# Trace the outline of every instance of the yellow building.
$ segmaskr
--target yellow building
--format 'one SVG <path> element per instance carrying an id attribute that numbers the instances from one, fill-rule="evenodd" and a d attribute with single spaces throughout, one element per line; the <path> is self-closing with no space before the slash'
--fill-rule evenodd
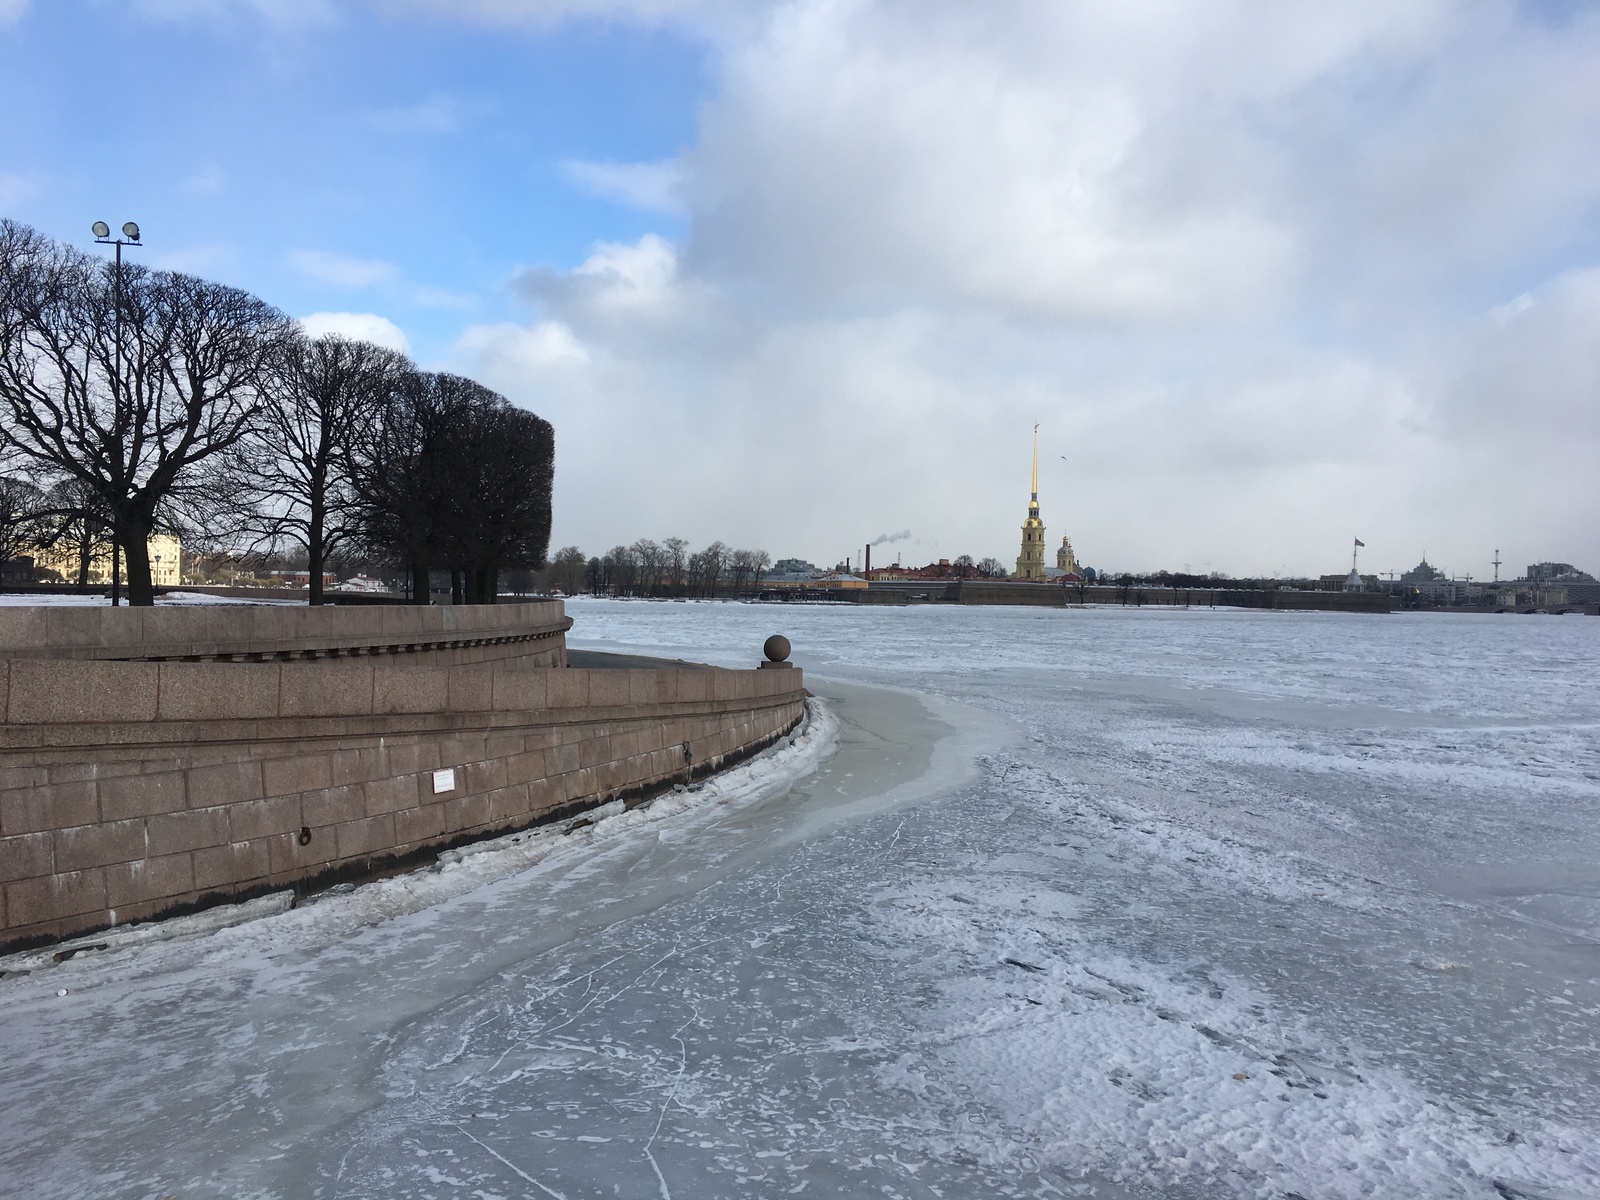
<path id="1" fill-rule="evenodd" d="M 175 587 L 181 584 L 181 541 L 175 534 L 158 533 L 150 536 L 147 543 L 153 585 L 157 587 Z M 34 555 L 37 569 L 56 571 L 65 582 L 74 583 L 78 581 L 80 561 L 79 548 L 74 544 L 61 543 L 49 549 L 39 551 Z M 87 582 L 92 586 L 108 586 L 111 581 L 112 556 L 109 543 L 96 542 L 91 545 Z M 121 564 L 121 578 L 126 581 L 126 561 Z"/>
<path id="2" fill-rule="evenodd" d="M 1076 559 L 1069 537 L 1063 536 L 1061 547 L 1057 550 L 1057 568 L 1064 572 L 1081 575 L 1082 571 Z"/>
<path id="3" fill-rule="evenodd" d="M 868 581 L 860 577 L 840 572 L 833 572 L 811 581 L 807 586 L 826 590 L 841 590 L 864 589 L 868 587 Z"/>
<path id="4" fill-rule="evenodd" d="M 1037 442 L 1038 424 L 1034 428 L 1032 488 L 1027 517 L 1022 526 L 1021 552 L 1017 560 L 1015 578 L 1026 580 L 1041 580 L 1045 578 L 1044 540 L 1045 528 L 1040 517 L 1037 489 Z"/>

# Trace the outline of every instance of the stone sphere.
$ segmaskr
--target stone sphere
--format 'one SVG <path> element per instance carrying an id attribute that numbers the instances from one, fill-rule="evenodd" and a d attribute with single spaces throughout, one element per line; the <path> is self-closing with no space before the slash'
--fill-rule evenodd
<path id="1" fill-rule="evenodd" d="M 767 639 L 763 647 L 764 654 L 769 661 L 780 662 L 786 661 L 791 652 L 791 645 L 788 639 L 780 634 L 775 634 Z"/>

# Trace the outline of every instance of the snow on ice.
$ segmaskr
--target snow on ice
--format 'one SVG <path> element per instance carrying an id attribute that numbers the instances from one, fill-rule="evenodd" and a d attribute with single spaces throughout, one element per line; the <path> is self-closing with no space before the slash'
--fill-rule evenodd
<path id="1" fill-rule="evenodd" d="M 0 1180 L 28 1196 L 751 1196 L 1600 1197 L 1600 826 L 1600 622 L 1574 618 L 663 604 L 574 600 L 574 644 L 748 665 L 765 635 L 781 628 L 824 703 L 803 737 L 713 784 L 567 834 L 555 829 L 449 856 L 439 868 L 340 892 L 276 916 L 0 978 Z"/>

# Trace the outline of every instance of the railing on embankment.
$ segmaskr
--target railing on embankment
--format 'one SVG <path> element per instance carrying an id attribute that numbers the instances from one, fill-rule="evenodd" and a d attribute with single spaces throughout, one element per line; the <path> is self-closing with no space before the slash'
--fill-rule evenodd
<path id="1" fill-rule="evenodd" d="M 647 795 L 765 745 L 795 725 L 804 710 L 801 670 L 591 670 L 527 666 L 523 659 L 441 667 L 368 656 L 346 662 L 155 662 L 10 658 L 0 663 L 0 945 L 13 948 L 280 888 L 310 886 L 420 860 L 433 850 L 522 827 L 608 801 Z"/>

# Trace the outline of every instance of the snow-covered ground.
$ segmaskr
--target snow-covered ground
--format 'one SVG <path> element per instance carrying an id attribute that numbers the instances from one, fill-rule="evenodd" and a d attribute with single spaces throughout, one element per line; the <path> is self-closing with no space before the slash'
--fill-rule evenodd
<path id="1" fill-rule="evenodd" d="M 573 645 L 750 664 L 768 632 L 783 631 L 840 725 L 837 753 L 783 795 L 779 786 L 607 831 L 461 893 L 393 905 L 396 880 L 190 941 L 74 960 L 0 983 L 0 1192 L 41 1196 L 921 1196 L 1600 1197 L 1600 621 L 1587 618 L 661 604 L 575 600 Z"/>

